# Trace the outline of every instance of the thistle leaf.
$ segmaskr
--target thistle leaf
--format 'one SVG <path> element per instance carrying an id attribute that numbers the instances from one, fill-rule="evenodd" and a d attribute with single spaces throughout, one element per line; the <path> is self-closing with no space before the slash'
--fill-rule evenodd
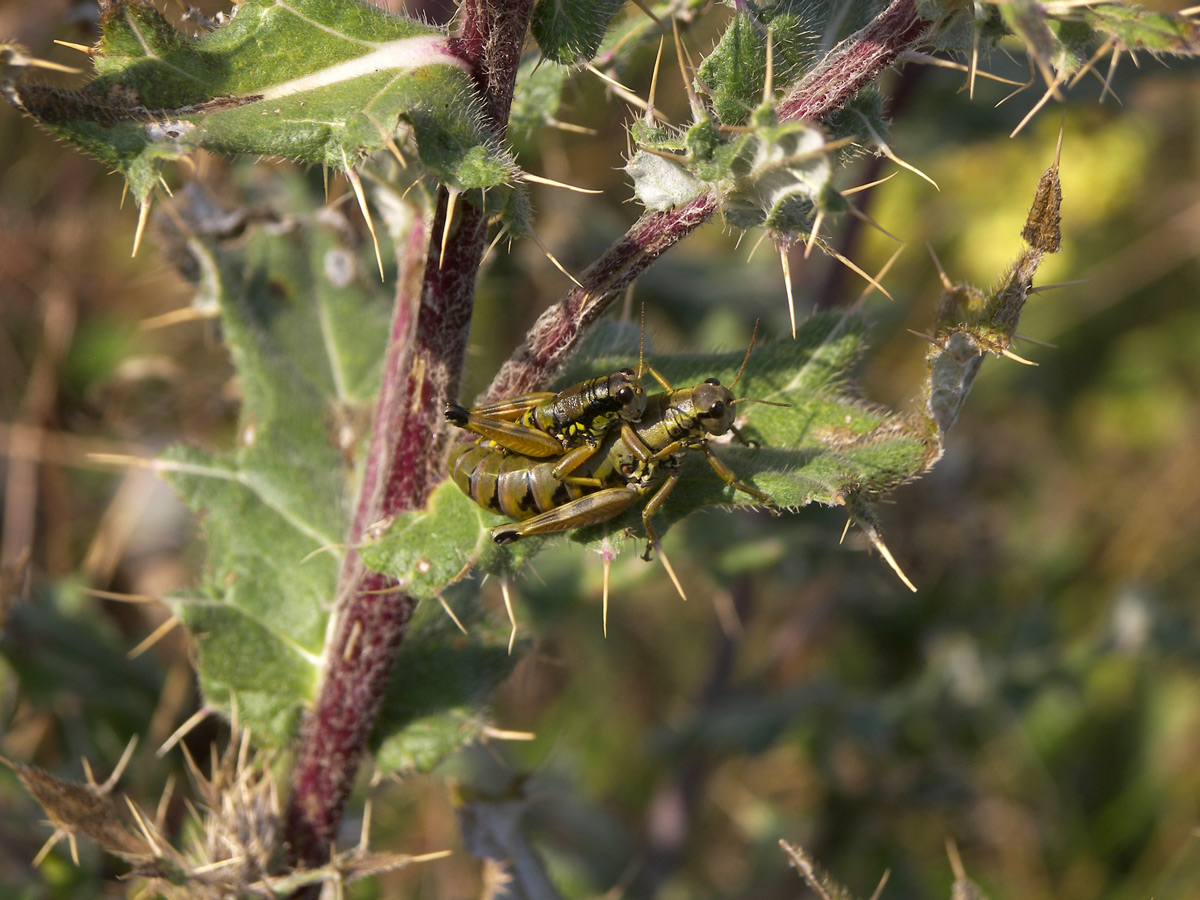
<path id="1" fill-rule="evenodd" d="M 394 142 L 401 124 L 414 133 L 421 160 L 443 183 L 461 190 L 494 186 L 510 180 L 513 161 L 488 138 L 479 121 L 465 62 L 452 52 L 446 36 L 436 29 L 354 0 L 246 0 L 226 24 L 193 37 L 177 32 L 147 0 L 107 0 L 102 9 L 102 35 L 93 57 L 97 74 L 82 90 L 60 90 L 28 83 L 17 69 L 2 67 L 0 81 L 9 99 L 52 131 L 124 173 L 138 201 L 148 198 L 164 161 L 184 157 L 196 150 L 281 157 L 340 169 Z"/>
<path id="2" fill-rule="evenodd" d="M 544 55 L 556 63 L 570 65 L 591 60 L 603 41 L 609 25 L 624 5 L 624 0 L 589 0 L 583 3 L 570 0 L 539 0 L 533 10 L 530 25 L 531 31 Z"/>
<path id="3" fill-rule="evenodd" d="M 359 473 L 368 409 L 378 391 L 388 326 L 391 291 L 379 283 L 370 246 L 352 249 L 343 243 L 351 229 L 329 208 L 234 229 L 235 237 L 187 237 L 177 254 L 191 258 L 186 269 L 199 277 L 199 302 L 215 308 L 238 375 L 242 399 L 237 449 L 223 455 L 178 446 L 166 452 L 158 467 L 202 519 L 209 555 L 201 586 L 193 595 L 172 601 L 173 609 L 196 637 L 198 675 L 206 705 L 236 716 L 261 745 L 284 747 L 293 739 L 301 711 L 313 701 L 325 646 L 329 606 L 335 596 Z M 381 766 L 424 770 L 478 734 L 484 726 L 487 689 L 500 681 L 511 662 L 506 651 L 507 634 L 494 634 L 474 610 L 459 615 L 473 627 L 469 638 L 447 632 L 448 618 L 423 612 L 411 624 L 404 640 L 405 672 L 410 664 L 430 674 L 417 689 L 407 680 L 385 699 L 374 737 Z M 205 226 L 189 208 L 186 212 L 192 234 L 205 234 Z"/>
<path id="4" fill-rule="evenodd" d="M 179 446 L 165 453 L 159 467 L 191 507 L 203 514 L 209 554 L 205 580 L 197 596 L 177 602 L 175 611 L 197 637 L 199 681 L 208 704 L 228 710 L 236 700 L 240 717 L 261 742 L 286 743 L 300 709 L 312 697 L 324 641 L 328 603 L 334 592 L 342 552 L 333 550 L 306 558 L 321 547 L 337 547 L 346 531 L 361 410 L 376 388 L 388 316 L 368 258 L 343 246 L 335 228 L 300 219 L 268 228 L 252 227 L 238 244 L 194 237 L 186 245 L 200 272 L 200 293 L 220 311 L 222 329 L 238 373 L 242 396 L 238 447 L 231 454 L 213 454 Z"/>

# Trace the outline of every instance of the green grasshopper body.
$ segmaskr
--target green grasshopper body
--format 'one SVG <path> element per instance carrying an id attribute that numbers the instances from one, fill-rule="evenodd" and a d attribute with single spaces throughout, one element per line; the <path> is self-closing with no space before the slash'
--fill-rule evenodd
<path id="1" fill-rule="evenodd" d="M 465 494 L 482 507 L 521 521 L 491 528 L 491 536 L 502 545 L 533 535 L 572 530 L 615 518 L 631 506 L 636 499 L 650 495 L 642 509 L 642 520 L 651 546 L 658 546 L 658 537 L 651 520 L 679 480 L 679 464 L 691 449 L 703 452 L 714 471 L 727 484 L 768 505 L 774 505 L 767 495 L 742 483 L 708 446 L 708 438 L 731 432 L 742 438 L 733 424 L 735 399 L 731 390 L 712 378 L 692 388 L 665 391 L 648 397 L 640 417 L 607 431 L 595 451 L 564 473 L 562 463 L 545 461 L 531 456 L 504 452 L 486 440 L 455 447 L 450 460 L 451 475 Z"/>
<path id="2" fill-rule="evenodd" d="M 536 458 L 559 457 L 577 448 L 586 447 L 594 450 L 612 426 L 622 421 L 637 421 L 646 408 L 646 396 L 639 377 L 632 369 L 624 368 L 614 373 L 580 382 L 557 393 L 545 392 L 523 394 L 491 404 L 467 409 L 456 404 L 446 404 L 445 415 L 450 423 L 474 433 L 505 450 Z M 580 463 L 591 454 L 581 453 L 572 458 Z"/>

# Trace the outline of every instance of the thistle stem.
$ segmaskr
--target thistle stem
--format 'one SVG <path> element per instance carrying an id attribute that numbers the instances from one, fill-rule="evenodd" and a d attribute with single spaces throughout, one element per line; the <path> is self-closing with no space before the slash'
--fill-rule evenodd
<path id="1" fill-rule="evenodd" d="M 485 247 L 486 218 L 471 204 L 460 203 L 447 225 L 452 207 L 447 189 L 440 188 L 432 222 L 416 224 L 402 253 L 395 306 L 375 424 L 350 542 L 356 545 L 371 524 L 399 513 L 422 507 L 442 476 L 440 463 L 446 439 L 442 410 L 446 402 L 456 398 L 465 358 L 477 270 Z M 345 804 L 364 754 L 415 602 L 390 578 L 367 570 L 351 549 L 341 572 L 318 697 L 306 723 L 292 776 L 292 794 L 285 834 L 294 862 L 314 867 L 328 862 Z M 470 65 L 488 126 L 497 140 L 503 139 L 532 0 L 465 0 L 460 9 L 460 32 L 450 45 Z"/>

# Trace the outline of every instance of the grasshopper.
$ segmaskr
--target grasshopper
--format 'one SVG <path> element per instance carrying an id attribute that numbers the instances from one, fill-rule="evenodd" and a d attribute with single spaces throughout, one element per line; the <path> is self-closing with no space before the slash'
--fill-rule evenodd
<path id="1" fill-rule="evenodd" d="M 644 362 L 644 307 L 637 371 L 626 368 L 572 385 L 557 393 L 547 392 L 526 393 L 485 405 L 468 409 L 456 404 L 447 404 L 443 413 L 449 423 L 479 435 L 495 448 L 533 458 L 559 457 L 553 468 L 553 479 L 561 481 L 596 453 L 604 436 L 617 424 L 639 421 L 646 408 L 647 399 L 641 379 L 647 371 L 668 391 L 670 386 L 655 369 Z"/>
<path id="2" fill-rule="evenodd" d="M 745 444 L 749 444 L 734 425 L 736 403 L 749 401 L 784 406 L 750 398 L 735 399 L 731 388 L 723 386 L 714 378 L 690 388 L 676 389 L 655 372 L 665 391 L 648 396 L 641 416 L 609 429 L 596 447 L 564 473 L 561 462 L 548 462 L 530 455 L 503 451 L 488 439 L 458 446 L 451 452 L 450 465 L 452 477 L 463 492 L 481 507 L 520 520 L 491 528 L 492 539 L 502 545 L 533 535 L 563 532 L 610 520 L 627 510 L 637 499 L 649 496 L 640 513 L 648 540 L 646 555 L 660 543 L 652 519 L 679 481 L 679 465 L 689 451 L 702 451 L 715 473 L 728 485 L 774 508 L 774 502 L 764 493 L 739 481 L 736 475 L 709 447 L 707 438 L 731 433 Z M 750 349 L 733 384 L 740 380 Z"/>
<path id="3" fill-rule="evenodd" d="M 618 422 L 637 421 L 644 412 L 647 399 L 639 375 L 628 367 L 610 374 L 580 382 L 557 393 L 541 392 L 527 393 L 486 405 L 468 409 L 456 404 L 447 404 L 444 414 L 450 423 L 478 435 L 487 442 L 476 443 L 532 458 L 559 457 L 554 464 L 556 480 L 561 480 L 596 452 L 604 435 Z"/>

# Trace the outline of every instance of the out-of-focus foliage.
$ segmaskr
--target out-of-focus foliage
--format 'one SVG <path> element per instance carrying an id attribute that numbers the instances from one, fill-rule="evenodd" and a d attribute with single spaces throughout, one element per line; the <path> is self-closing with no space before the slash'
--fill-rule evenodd
<path id="1" fill-rule="evenodd" d="M 953 877 L 943 848 L 954 839 L 969 873 L 992 898 L 1192 898 L 1200 888 L 1200 849 L 1193 834 L 1200 788 L 1200 637 L 1194 584 L 1200 582 L 1200 412 L 1198 109 L 1194 68 L 1122 64 L 1112 83 L 1124 106 L 1095 104 L 1101 84 L 1088 77 L 1069 95 L 1063 157 L 1064 245 L 1038 282 L 1088 280 L 1032 297 L 1020 330 L 1034 340 L 1015 347 L 1039 367 L 992 361 L 984 366 L 939 467 L 878 513 L 891 548 L 920 590 L 909 595 L 854 533 L 839 545 L 842 515 L 817 509 L 790 520 L 705 512 L 673 528 L 666 545 L 692 599 L 683 605 L 657 569 L 627 554 L 614 565 L 607 640 L 600 634 L 600 560 L 562 541 L 512 586 L 522 633 L 538 646 L 505 686 L 496 723 L 537 739 L 492 744 L 444 771 L 472 787 L 472 805 L 529 802 L 523 825 L 563 894 L 592 897 L 622 883 L 630 895 L 793 898 L 803 890 L 776 841 L 800 844 L 856 896 L 868 897 L 885 868 L 893 872 L 882 896 L 947 897 Z M 92 586 L 157 597 L 196 582 L 181 508 L 139 473 L 100 465 L 89 453 L 149 453 L 175 441 L 232 447 L 239 394 L 211 319 L 140 330 L 139 321 L 188 306 L 190 294 L 147 242 L 130 263 L 134 213 L 119 210 L 120 180 L 0 110 L 0 351 L 7 503 L 28 482 L 35 498 L 4 530 L 33 536 L 35 570 L 59 580 L 80 569 Z M 992 110 L 1010 88 L 980 81 L 970 102 L 958 73 L 908 67 L 893 90 L 891 147 L 939 182 L 940 193 L 908 172 L 854 201 L 908 245 L 883 281 L 897 301 L 867 300 L 870 351 L 857 378 L 868 400 L 918 404 L 925 346 L 905 328 L 932 334 L 940 287 L 927 240 L 951 279 L 987 286 L 1012 256 L 1034 183 L 1051 158 L 1059 121 L 1049 110 L 1014 141 L 1005 137 L 1035 99 L 1031 90 Z M 36 593 L 6 617 L 6 639 L 24 636 L 0 675 L 5 717 L 0 752 L 81 778 L 77 758 L 114 762 L 131 732 L 152 722 L 122 787 L 152 811 L 177 752 L 158 762 L 151 753 L 193 709 L 187 644 L 175 634 L 125 670 L 119 658 L 159 624 L 152 607 L 119 605 L 66 590 Z M 655 345 L 732 351 L 746 345 L 754 316 L 774 335 L 788 332 L 777 256 L 707 228 L 666 258 L 638 285 Z M 538 189 L 539 232 L 569 269 L 589 260 L 628 220 L 619 104 L 601 108 L 599 82 L 579 79 L 557 117 L 601 129 L 600 136 L 543 135 L 521 151 L 529 170 L 607 190 L 606 202 Z M 419 778 L 377 790 L 372 842 L 411 853 L 453 847 L 457 856 L 350 893 L 439 898 L 479 893 L 477 868 L 462 851 L 452 805 L 440 783 Z M 26 865 L 50 831 L 7 769 L 0 772 L 0 894 L 36 897 L 97 897 L 108 862 L 84 841 L 78 870 L 62 845 L 35 872 Z M 484 384 L 538 310 L 567 284 L 534 247 L 518 244 L 485 274 L 473 377 Z M 44 58 L 71 59 L 50 45 L 73 6 L 53 0 L 4 4 L 0 26 Z M 833 262 L 793 255 L 796 298 L 812 307 L 846 307 L 865 285 Z M 876 272 L 895 245 L 847 219 L 831 239 L 866 270 Z M 319 190 L 320 173 L 234 168 L 232 177 L 253 206 L 283 180 Z M 689 120 L 680 88 L 664 79 L 659 102 L 676 123 Z M 17 456 L 11 422 L 38 425 L 37 442 Z M 863 183 L 892 170 L 865 158 L 855 173 Z M 626 77 L 644 86 L 653 60 L 638 56 Z M 203 759 L 215 729 L 206 724 L 188 742 Z M 502 616 L 495 585 L 469 588 Z M 205 178 L 218 187 L 227 170 L 211 161 Z"/>

